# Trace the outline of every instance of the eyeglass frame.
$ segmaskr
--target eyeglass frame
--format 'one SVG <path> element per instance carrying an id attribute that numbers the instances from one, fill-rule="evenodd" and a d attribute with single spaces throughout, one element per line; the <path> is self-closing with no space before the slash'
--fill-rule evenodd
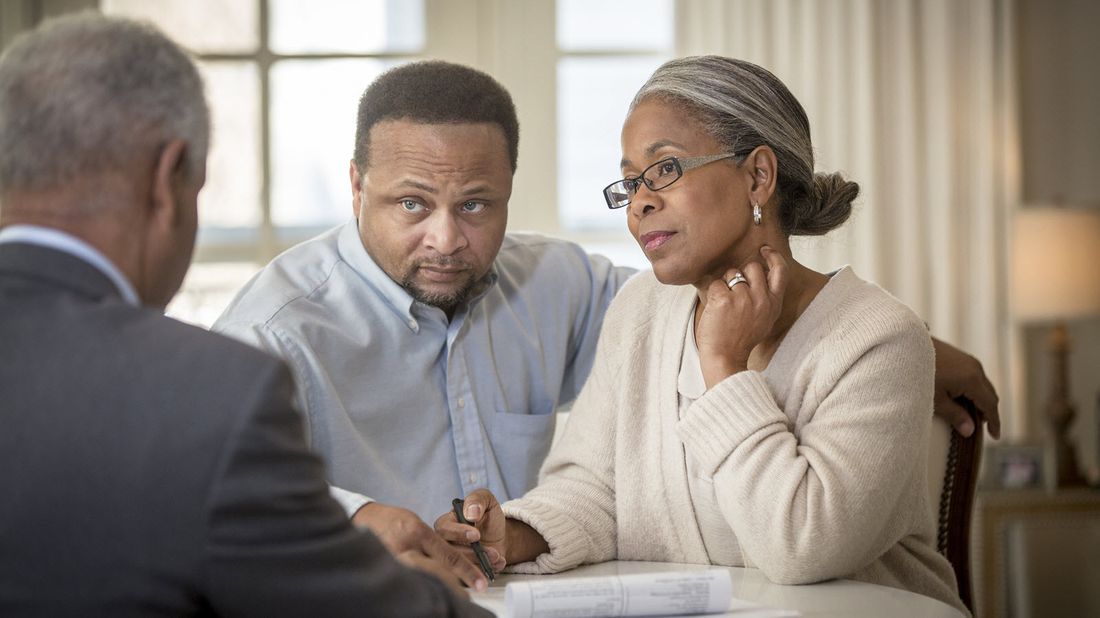
<path id="1" fill-rule="evenodd" d="M 603 193 L 609 209 L 616 210 L 630 205 L 632 199 L 622 204 L 616 204 L 611 197 L 611 188 L 626 182 L 634 187 L 629 194 L 631 199 L 637 192 L 639 183 L 643 183 L 652 191 L 659 191 L 670 186 L 683 177 L 684 172 L 721 160 L 733 157 L 747 156 L 752 150 L 742 152 L 733 152 L 721 154 L 684 158 L 673 156 L 663 158 L 648 166 L 637 176 L 624 178 L 611 183 L 604 188 Z M 676 177 L 666 184 L 657 186 L 645 177 L 648 171 L 655 167 L 671 161 L 675 167 L 677 173 Z"/>

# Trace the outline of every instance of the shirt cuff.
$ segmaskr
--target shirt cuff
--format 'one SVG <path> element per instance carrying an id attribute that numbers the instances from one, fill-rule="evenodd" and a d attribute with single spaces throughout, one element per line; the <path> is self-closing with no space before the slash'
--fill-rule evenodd
<path id="1" fill-rule="evenodd" d="M 366 496 L 330 485 L 329 490 L 331 497 L 337 501 L 344 510 L 350 520 L 356 512 L 365 505 L 375 501 L 375 500 Z"/>

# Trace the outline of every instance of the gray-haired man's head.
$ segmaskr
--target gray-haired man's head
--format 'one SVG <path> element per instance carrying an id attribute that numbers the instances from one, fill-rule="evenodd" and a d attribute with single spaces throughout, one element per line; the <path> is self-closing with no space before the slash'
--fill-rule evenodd
<path id="1" fill-rule="evenodd" d="M 150 25 L 88 12 L 50 20 L 37 30 L 19 37 L 0 57 L 0 191 L 41 191 L 60 187 L 78 178 L 91 178 L 124 168 L 136 161 L 148 160 L 169 141 L 177 138 L 187 143 L 187 170 L 194 178 L 204 171 L 210 124 L 201 78 L 187 53 Z"/>

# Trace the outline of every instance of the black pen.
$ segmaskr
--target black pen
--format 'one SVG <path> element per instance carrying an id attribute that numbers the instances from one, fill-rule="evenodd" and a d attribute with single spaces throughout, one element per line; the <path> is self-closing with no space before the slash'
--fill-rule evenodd
<path id="1" fill-rule="evenodd" d="M 495 577 L 489 561 L 483 548 L 479 542 L 475 541 L 470 544 L 477 558 L 481 568 L 490 581 L 494 581 Z M 452 502 L 454 512 L 459 523 L 467 525 L 474 525 L 465 518 L 463 514 L 464 502 L 462 498 L 455 498 Z"/>

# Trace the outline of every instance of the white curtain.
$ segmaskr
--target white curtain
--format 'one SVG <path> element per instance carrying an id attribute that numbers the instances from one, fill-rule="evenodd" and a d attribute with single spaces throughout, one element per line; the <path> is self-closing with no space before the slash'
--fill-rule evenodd
<path id="1" fill-rule="evenodd" d="M 806 109 L 811 122 L 818 170 L 843 172 L 863 187 L 848 225 L 822 238 L 795 241 L 796 258 L 821 271 L 850 263 L 859 275 L 878 283 L 904 301 L 927 321 L 935 335 L 978 356 L 1003 398 L 1002 414 L 1010 434 L 1014 433 L 1008 401 L 1011 338 L 1005 299 L 1007 217 L 1018 195 L 1017 153 L 1012 71 L 1010 0 L 680 0 L 677 5 L 677 53 L 683 55 L 715 53 L 745 59 L 766 67 L 786 83 Z"/>

